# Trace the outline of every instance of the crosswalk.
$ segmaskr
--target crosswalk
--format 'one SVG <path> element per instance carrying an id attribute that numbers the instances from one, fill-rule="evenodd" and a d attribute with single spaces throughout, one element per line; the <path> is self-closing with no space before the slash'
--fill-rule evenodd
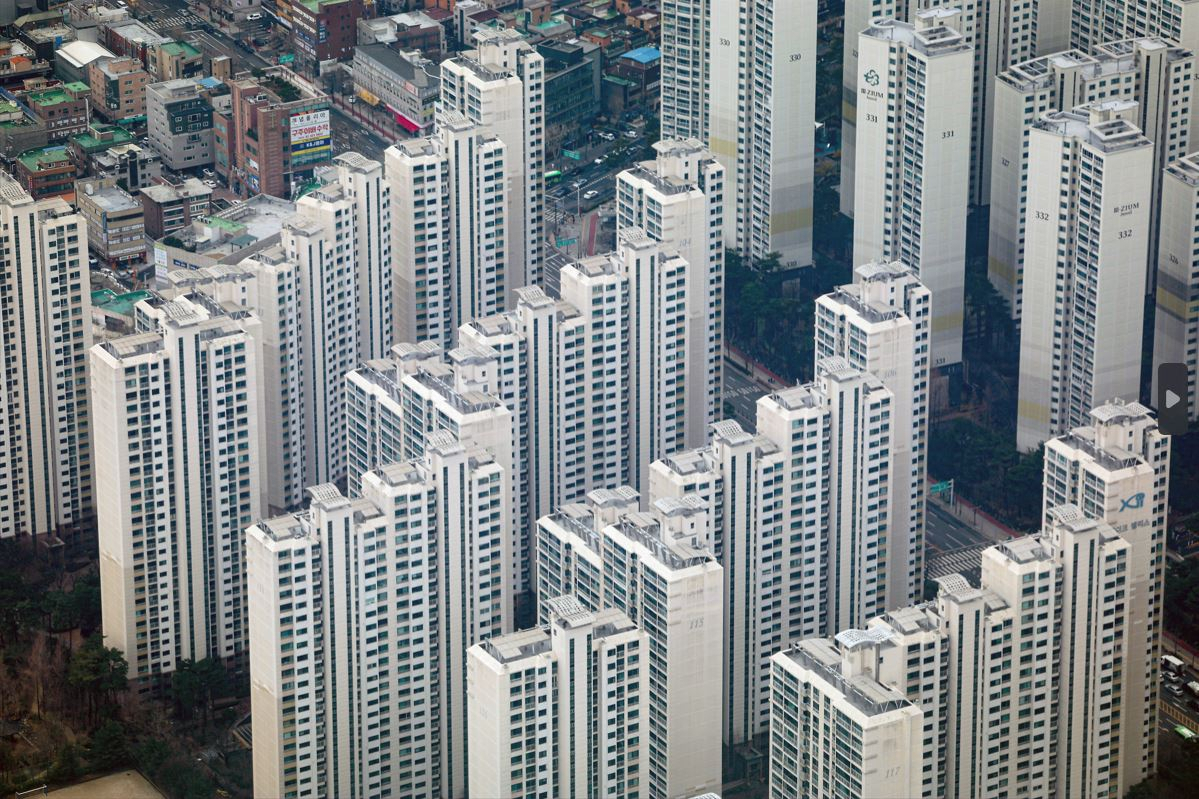
<path id="1" fill-rule="evenodd" d="M 981 569 L 981 554 L 983 550 L 993 545 L 991 541 L 941 552 L 930 546 L 926 555 L 925 570 L 926 579 L 935 579 L 957 573 L 968 576 L 975 576 Z"/>
<path id="2" fill-rule="evenodd" d="M 161 34 L 174 29 L 182 28 L 188 30 L 196 29 L 202 22 L 200 18 L 189 11 L 184 10 L 167 16 L 153 18 L 146 21 L 150 28 Z"/>

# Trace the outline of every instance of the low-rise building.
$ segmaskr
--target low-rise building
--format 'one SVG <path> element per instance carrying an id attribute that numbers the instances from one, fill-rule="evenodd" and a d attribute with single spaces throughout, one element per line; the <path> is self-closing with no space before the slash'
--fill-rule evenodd
<path id="1" fill-rule="evenodd" d="M 21 41 L 0 39 L 0 87 L 9 88 L 19 86 L 27 79 L 48 75 L 51 71 L 50 61 L 39 57 L 30 47 Z"/>
<path id="2" fill-rule="evenodd" d="M 226 178 L 231 189 L 244 197 L 260 193 L 281 197 L 290 197 L 293 181 L 310 177 L 317 166 L 328 163 L 332 157 L 332 146 L 329 96 L 286 67 L 272 67 L 256 78 L 244 72 L 228 83 L 230 90 L 228 115 L 214 120 L 214 147 L 218 153 L 226 152 L 227 162 L 216 159 L 217 169 Z"/>
<path id="3" fill-rule="evenodd" d="M 206 166 L 213 163 L 213 109 L 203 92 L 201 84 L 193 78 L 182 78 L 151 84 L 146 89 L 146 108 L 148 136 L 153 147 L 162 155 L 163 161 L 170 169 L 179 170 Z"/>
<path id="4" fill-rule="evenodd" d="M 53 197 L 63 197 L 69 201 L 73 200 L 76 170 L 66 146 L 58 145 L 25 151 L 18 156 L 13 166 L 13 175 L 35 200 Z"/>
<path id="5" fill-rule="evenodd" d="M 127 191 L 134 192 L 148 185 L 161 176 L 162 166 L 162 158 L 155 150 L 130 143 L 113 146 L 90 156 L 88 172 L 97 177 L 107 177 L 113 179 L 116 184 Z"/>
<path id="6" fill-rule="evenodd" d="M 93 110 L 112 123 L 133 124 L 144 121 L 146 110 L 145 90 L 149 80 L 149 74 L 138 59 L 127 56 L 110 59 L 99 59 L 91 63 L 88 68 L 92 97 Z"/>
<path id="7" fill-rule="evenodd" d="M 65 142 L 74 134 L 85 132 L 88 122 L 88 102 L 90 98 L 90 86 L 81 82 L 71 82 L 64 85 L 31 92 L 23 98 L 34 116 L 43 122 L 46 128 L 48 140 L 53 143 Z"/>
<path id="8" fill-rule="evenodd" d="M 386 44 L 370 44 L 357 46 L 353 62 L 354 87 L 359 97 L 370 104 L 381 103 L 394 115 L 396 123 L 406 131 L 417 136 L 424 136 L 433 133 L 435 107 L 440 95 L 440 66 L 417 52 L 398 52 Z"/>
<path id="9" fill-rule="evenodd" d="M 119 56 L 127 56 L 139 60 L 147 69 L 152 61 L 155 48 L 173 41 L 168 37 L 163 36 L 138 20 L 128 19 L 124 21 L 103 27 L 103 45 Z"/>
<path id="10" fill-rule="evenodd" d="M 97 42 L 87 41 L 75 41 L 64 45 L 54 53 L 54 73 L 65 82 L 75 82 L 90 83 L 89 65 L 101 59 L 115 58 L 115 54 Z"/>
<path id="11" fill-rule="evenodd" d="M 601 52 L 598 46 L 590 42 L 574 39 L 569 41 L 546 41 L 537 45 L 537 50 L 545 59 L 544 97 L 545 101 L 545 124 L 549 141 L 559 140 L 581 125 L 585 126 L 599 114 L 601 94 Z"/>
<path id="12" fill-rule="evenodd" d="M 292 4 L 292 36 L 297 68 L 309 75 L 319 75 L 322 62 L 339 60 L 352 56 L 357 42 L 357 22 L 365 13 L 363 0 L 296 0 Z"/>
<path id="13" fill-rule="evenodd" d="M 139 195 L 145 214 L 146 235 L 153 239 L 160 239 L 190 225 L 196 220 L 210 213 L 212 190 L 195 177 L 176 182 L 158 182 L 142 188 Z"/>
<path id="14" fill-rule="evenodd" d="M 161 278 L 174 269 L 198 269 L 224 264 L 235 264 L 280 242 L 283 224 L 297 212 L 295 203 L 268 195 L 259 195 L 212 216 L 204 216 L 154 242 L 153 258 L 156 274 Z"/>
<path id="15" fill-rule="evenodd" d="M 153 77 L 159 81 L 167 81 L 185 78 L 202 76 L 204 72 L 204 60 L 203 53 L 190 43 L 184 42 L 169 41 L 155 47 L 149 55 L 147 67 Z"/>
<path id="16" fill-rule="evenodd" d="M 52 59 L 56 50 L 75 39 L 75 31 L 65 24 L 61 10 L 27 14 L 14 20 L 10 28 L 13 34 L 32 49 L 39 60 L 48 61 Z"/>
<path id="17" fill-rule="evenodd" d="M 134 143 L 135 137 L 125 128 L 100 122 L 91 122 L 85 131 L 70 138 L 69 148 L 71 156 L 77 168 L 82 172 L 86 172 L 90 167 L 92 158 L 96 155 L 116 146 Z"/>
<path id="18" fill-rule="evenodd" d="M 115 269 L 136 269 L 145 262 L 144 212 L 141 203 L 109 178 L 89 179 L 76 183 L 76 204 L 87 225 L 87 236 L 89 248 L 101 262 Z"/>
<path id="19" fill-rule="evenodd" d="M 7 161 L 26 151 L 45 146 L 48 141 L 47 130 L 43 122 L 31 116 L 18 104 L 9 100 L 0 99 L 0 157 Z"/>
<path id="20" fill-rule="evenodd" d="M 418 50 L 430 58 L 440 61 L 440 56 L 445 50 L 445 29 L 443 25 L 423 11 L 413 11 L 374 19 L 358 19 L 357 41 L 359 47 L 376 43 L 387 44 L 396 50 L 403 51 Z"/>

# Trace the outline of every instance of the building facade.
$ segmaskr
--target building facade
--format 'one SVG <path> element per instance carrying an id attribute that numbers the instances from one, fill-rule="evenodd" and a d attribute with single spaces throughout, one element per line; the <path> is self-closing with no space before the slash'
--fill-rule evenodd
<path id="1" fill-rule="evenodd" d="M 1156 301 L 1153 364 L 1153 397 L 1158 393 L 1158 369 L 1162 363 L 1180 362 L 1187 364 L 1189 407 L 1186 414 L 1191 421 L 1199 419 L 1199 294 L 1199 255 L 1195 251 L 1193 241 L 1199 234 L 1199 154 L 1192 154 L 1174 162 L 1165 170 L 1161 198 L 1160 244 L 1157 258 Z"/>
<path id="2" fill-rule="evenodd" d="M 966 224 L 969 184 L 972 49 L 957 31 L 941 23 L 935 15 L 913 25 L 893 20 L 876 20 L 860 34 L 858 64 L 865 77 L 857 99 L 856 164 L 853 264 L 896 260 L 912 269 L 932 294 L 932 368 L 946 367 L 961 363 L 964 310 Z"/>
<path id="3" fill-rule="evenodd" d="M 166 166 L 176 171 L 211 165 L 214 161 L 213 144 L 213 109 L 203 94 L 200 86 L 195 79 L 177 79 L 148 85 L 145 91 L 148 134 L 151 144 L 161 155 Z"/>
<path id="4" fill-rule="evenodd" d="M 184 660 L 244 658 L 248 640 L 243 530 L 265 511 L 262 473 L 265 445 L 258 351 L 254 336 L 259 322 L 249 312 L 229 312 L 200 294 L 160 303 L 142 301 L 135 310 L 141 332 L 97 345 L 91 352 L 92 406 L 96 410 L 94 431 L 102 609 L 106 641 L 124 653 L 131 676 L 143 690 L 169 675 Z"/>
<path id="5" fill-rule="evenodd" d="M 83 218 L 61 199 L 36 200 L 13 179 L 0 174 L 0 247 L 5 251 L 5 268 L 0 274 L 0 330 L 5 353 L 3 372 L 6 389 L 0 397 L 0 538 L 45 534 L 69 535 L 94 525 L 92 435 L 86 354 L 92 343 L 91 307 L 87 263 L 87 231 Z"/>
<path id="6" fill-rule="evenodd" d="M 1129 118 L 1135 113 L 1135 102 L 1109 101 L 1069 112 L 1049 113 L 1032 127 L 1029 146 L 1029 189 L 1026 210 L 1026 243 L 1018 389 L 1017 447 L 1029 452 L 1049 438 L 1086 423 L 1091 409 L 1112 398 L 1134 400 L 1139 396 L 1144 302 L 1129 300 L 1144 295 L 1153 175 L 1153 146 Z"/>

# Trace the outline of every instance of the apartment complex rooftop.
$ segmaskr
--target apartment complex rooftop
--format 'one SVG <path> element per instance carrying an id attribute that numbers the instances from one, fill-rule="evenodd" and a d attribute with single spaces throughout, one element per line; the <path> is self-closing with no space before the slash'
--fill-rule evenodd
<path id="1" fill-rule="evenodd" d="M 841 671 L 841 654 L 833 642 L 825 639 L 806 639 L 780 654 L 801 666 L 814 672 L 824 681 L 839 692 L 850 705 L 868 716 L 875 716 L 913 706 L 904 695 L 867 677 L 862 676 L 844 677 Z"/>
<path id="2" fill-rule="evenodd" d="M 86 180 L 77 181 L 77 198 L 81 201 L 85 198 L 106 214 L 117 214 L 135 210 L 140 212 L 142 208 L 140 202 L 126 191 L 117 186 L 102 186 L 97 182 Z"/>
<path id="3" fill-rule="evenodd" d="M 70 162 L 70 157 L 66 147 L 60 145 L 30 150 L 20 154 L 17 158 L 24 167 L 32 172 L 59 167 Z"/>

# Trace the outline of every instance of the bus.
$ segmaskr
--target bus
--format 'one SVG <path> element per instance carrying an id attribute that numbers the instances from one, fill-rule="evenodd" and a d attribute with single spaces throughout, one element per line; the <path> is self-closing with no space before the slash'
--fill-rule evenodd
<path id="1" fill-rule="evenodd" d="M 1192 731 L 1188 728 L 1182 725 L 1178 725 L 1174 728 L 1174 732 L 1185 741 L 1189 742 L 1192 741 L 1198 737 L 1195 732 Z"/>
<path id="2" fill-rule="evenodd" d="M 559 170 L 551 170 L 545 172 L 543 177 L 547 187 L 555 185 L 561 181 L 562 177 L 562 172 Z"/>

